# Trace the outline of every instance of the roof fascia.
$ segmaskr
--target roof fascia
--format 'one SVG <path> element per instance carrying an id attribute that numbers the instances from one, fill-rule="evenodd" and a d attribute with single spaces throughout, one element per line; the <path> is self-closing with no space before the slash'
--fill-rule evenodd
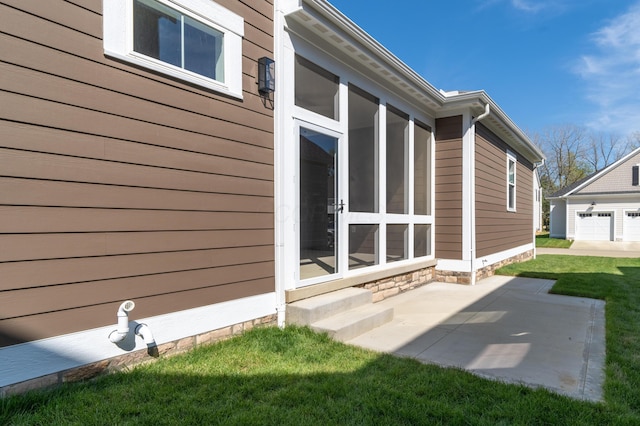
<path id="1" fill-rule="evenodd" d="M 420 104 L 426 104 L 428 109 L 435 111 L 441 108 L 445 100 L 445 96 L 427 81 L 332 5 L 325 0 L 282 0 L 280 4 L 280 8 L 286 19 L 291 19 L 309 28 L 310 23 L 324 25 L 332 34 L 312 30 L 314 34 L 329 41 L 333 47 L 344 52 L 349 57 L 375 71 L 382 81 L 394 81 L 394 86 L 410 97 L 414 99 Z M 341 38 L 346 42 L 341 44 L 335 39 L 329 37 L 333 34 Z"/>
<path id="2" fill-rule="evenodd" d="M 489 104 L 491 113 L 488 120 L 483 120 L 483 123 L 494 132 L 506 138 L 509 143 L 518 151 L 534 164 L 544 160 L 545 156 L 539 148 L 531 142 L 528 137 L 498 105 L 484 90 L 478 91 L 447 93 L 445 102 L 443 106 L 443 110 L 455 109 L 463 106 L 474 107 L 481 106 L 482 110 L 475 111 L 480 114 L 484 109 L 484 105 Z M 491 119 L 496 120 L 497 124 L 492 126 Z"/>

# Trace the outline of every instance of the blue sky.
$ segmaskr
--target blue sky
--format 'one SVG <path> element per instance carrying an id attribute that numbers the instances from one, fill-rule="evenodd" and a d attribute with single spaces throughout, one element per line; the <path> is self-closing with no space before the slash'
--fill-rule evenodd
<path id="1" fill-rule="evenodd" d="M 574 124 L 621 136 L 640 130 L 640 0 L 397 0 L 392 2 L 364 0 L 328 0 L 337 8 L 438 89 L 451 90 L 485 90 L 522 129 L 531 134 L 555 125 Z"/>

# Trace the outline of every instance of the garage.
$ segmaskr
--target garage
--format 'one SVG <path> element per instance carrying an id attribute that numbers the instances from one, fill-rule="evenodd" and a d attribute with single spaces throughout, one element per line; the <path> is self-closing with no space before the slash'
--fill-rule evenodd
<path id="1" fill-rule="evenodd" d="M 623 241 L 640 241 L 640 212 L 635 211 L 630 213 L 629 211 L 625 213 L 623 224 Z"/>
<path id="2" fill-rule="evenodd" d="M 593 241 L 612 241 L 613 229 L 613 214 L 610 212 L 585 212 L 577 214 L 576 223 L 576 240 Z"/>

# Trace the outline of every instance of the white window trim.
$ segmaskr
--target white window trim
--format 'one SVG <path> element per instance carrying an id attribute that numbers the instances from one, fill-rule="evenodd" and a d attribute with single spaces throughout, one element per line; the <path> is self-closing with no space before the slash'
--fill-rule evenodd
<path id="1" fill-rule="evenodd" d="M 133 0 L 103 0 L 103 27 L 104 49 L 105 55 L 173 77 L 237 98 L 242 100 L 242 39 L 244 35 L 244 18 L 209 0 L 156 0 L 156 1 L 223 33 L 224 70 L 225 82 L 220 82 L 140 54 L 133 51 Z"/>
<path id="2" fill-rule="evenodd" d="M 506 172 L 506 203 L 507 211 L 512 212 L 516 212 L 517 192 L 517 158 L 515 154 L 510 151 L 507 151 Z M 509 176 L 509 164 L 511 160 L 514 164 L 513 200 L 513 208 L 509 204 L 509 189 L 510 185 Z"/>

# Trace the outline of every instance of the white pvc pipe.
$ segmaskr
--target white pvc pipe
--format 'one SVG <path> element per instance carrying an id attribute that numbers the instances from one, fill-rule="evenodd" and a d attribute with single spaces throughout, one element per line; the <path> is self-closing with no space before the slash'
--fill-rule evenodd
<path id="1" fill-rule="evenodd" d="M 151 331 L 149 327 L 145 324 L 140 324 L 136 326 L 135 330 L 135 334 L 143 339 L 144 343 L 148 346 L 153 345 L 155 344 L 155 340 Z"/>
<path id="2" fill-rule="evenodd" d="M 127 300 L 121 304 L 118 310 L 117 314 L 118 320 L 117 325 L 117 329 L 112 331 L 109 335 L 109 339 L 112 343 L 116 343 L 120 342 L 125 339 L 129 332 L 129 322 L 128 313 L 135 308 L 135 304 L 132 300 Z"/>

